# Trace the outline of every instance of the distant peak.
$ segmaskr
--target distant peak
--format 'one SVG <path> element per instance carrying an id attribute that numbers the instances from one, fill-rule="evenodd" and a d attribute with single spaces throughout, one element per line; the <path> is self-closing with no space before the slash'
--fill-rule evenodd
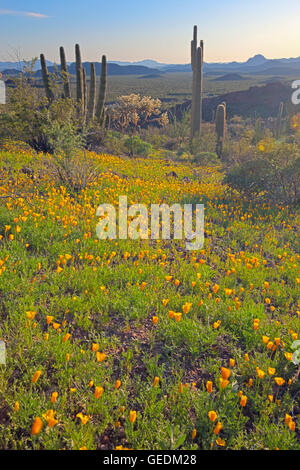
<path id="1" fill-rule="evenodd" d="M 259 65 L 264 63 L 268 60 L 264 55 L 260 54 L 257 54 L 251 58 L 248 59 L 247 64 L 255 65 Z"/>

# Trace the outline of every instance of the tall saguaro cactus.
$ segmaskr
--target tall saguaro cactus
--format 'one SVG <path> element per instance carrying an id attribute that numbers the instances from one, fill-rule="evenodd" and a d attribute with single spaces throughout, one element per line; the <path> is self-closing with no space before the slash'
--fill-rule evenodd
<path id="1" fill-rule="evenodd" d="M 83 76 L 83 72 L 81 58 L 80 47 L 77 43 L 75 46 L 76 68 L 76 78 L 77 82 L 76 91 L 76 96 L 78 105 L 78 109 L 81 115 L 82 113 L 83 115 L 84 107 L 84 93 Z"/>
<path id="2" fill-rule="evenodd" d="M 201 132 L 202 116 L 202 108 L 203 90 L 203 71 L 204 53 L 204 41 L 202 40 L 200 41 L 201 55 L 201 61 L 200 68 L 201 66 L 200 81 L 200 102 L 199 109 L 200 107 L 199 115 L 200 113 L 199 120 L 199 133 Z"/>
<path id="3" fill-rule="evenodd" d="M 87 108 L 88 104 L 87 97 L 87 80 L 86 71 L 83 67 L 82 71 L 83 75 L 83 118 L 86 119 L 87 113 Z"/>
<path id="4" fill-rule="evenodd" d="M 60 50 L 61 72 L 62 74 L 64 93 L 64 97 L 67 98 L 71 98 L 70 80 L 69 77 L 66 59 L 64 48 L 61 45 Z"/>
<path id="5" fill-rule="evenodd" d="M 102 57 L 101 73 L 100 82 L 100 87 L 97 105 L 96 110 L 96 118 L 100 121 L 98 122 L 102 123 L 104 119 L 104 106 L 106 93 L 107 79 L 107 62 L 106 57 L 104 54 Z"/>
<path id="6" fill-rule="evenodd" d="M 202 116 L 202 105 L 203 83 L 203 66 L 204 48 L 204 44 L 201 39 L 199 47 L 197 45 L 197 26 L 194 26 L 193 39 L 191 42 L 191 63 L 193 76 L 192 81 L 192 97 L 191 120 L 191 138 L 193 139 L 195 136 L 200 135 L 201 130 Z"/>
<path id="7" fill-rule="evenodd" d="M 226 103 L 224 102 L 220 104 L 219 104 L 216 111 L 216 123 L 215 121 L 216 127 L 217 141 L 216 148 L 216 152 L 220 159 L 222 159 L 223 153 L 223 147 L 225 138 L 226 130 Z"/>
<path id="8" fill-rule="evenodd" d="M 51 103 L 54 99 L 54 94 L 52 90 L 51 85 L 50 79 L 47 66 L 46 61 L 44 54 L 40 54 L 40 61 L 41 65 L 42 77 L 44 85 L 46 96 Z"/>
<path id="9" fill-rule="evenodd" d="M 191 122 L 192 124 L 194 120 L 195 104 L 194 94 L 195 84 L 195 67 L 196 61 L 197 41 L 197 26 L 194 26 L 193 35 L 193 39 L 191 42 L 191 57 L 192 77 L 192 96 L 191 117 Z M 191 129 L 192 131 L 192 126 Z"/>
<path id="10" fill-rule="evenodd" d="M 80 47 L 77 43 L 75 46 L 76 84 L 76 97 L 78 113 L 82 125 L 85 125 L 86 121 L 92 121 L 96 117 L 100 124 L 105 123 L 105 102 L 107 82 L 107 59 L 105 55 L 102 56 L 100 84 L 97 104 L 96 102 L 96 71 L 95 64 L 91 62 L 90 75 L 90 85 L 88 91 L 87 80 L 87 73 L 82 64 Z M 72 98 L 70 80 L 64 48 L 61 46 L 59 50 L 60 56 L 61 69 L 63 88 L 63 92 L 62 97 L 65 99 Z M 42 75 L 46 96 L 51 103 L 55 98 L 51 85 L 51 82 L 46 63 L 45 57 L 42 53 L 40 56 Z"/>
<path id="11" fill-rule="evenodd" d="M 89 120 L 93 120 L 95 116 L 96 96 L 96 75 L 95 64 L 91 62 L 90 75 L 90 83 L 89 92 L 88 113 L 88 118 Z"/>

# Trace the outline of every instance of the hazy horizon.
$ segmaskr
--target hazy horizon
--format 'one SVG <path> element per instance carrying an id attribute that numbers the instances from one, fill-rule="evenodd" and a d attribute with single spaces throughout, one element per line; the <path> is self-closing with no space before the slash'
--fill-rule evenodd
<path id="1" fill-rule="evenodd" d="M 162 63 L 168 65 L 185 65 L 189 63 L 189 61 L 183 62 L 182 63 L 176 62 L 172 62 L 162 61 L 158 59 L 149 58 L 142 58 L 129 60 L 125 59 L 119 59 L 117 58 L 113 59 L 108 58 L 108 63 L 120 62 L 129 63 L 134 63 L 148 61 L 154 61 L 158 63 Z M 244 60 L 236 60 L 236 59 L 229 61 L 218 61 L 220 62 L 212 61 L 206 61 L 204 62 L 212 64 L 215 63 L 225 63 L 223 64 L 234 62 L 241 63 L 245 63 L 250 57 L 248 57 Z M 300 56 L 295 57 L 264 57 L 268 60 L 289 59 L 295 59 L 300 58 Z M 82 62 L 101 62 L 101 57 L 97 57 L 99 58 L 87 60 L 83 58 Z M 0 62 L 8 62 L 17 63 L 17 60 L 13 60 L 13 58 L 9 58 L 8 60 L 2 59 L 0 56 Z M 56 57 L 54 60 L 46 56 L 47 61 L 55 63 L 59 63 L 59 57 Z M 35 58 L 33 57 L 29 57 L 23 58 L 23 57 L 19 60 L 29 61 Z M 73 60 L 68 60 L 68 63 L 75 62 L 75 53 Z M 259 53 L 253 55 L 263 55 L 265 54 L 260 53 Z"/>
<path id="2" fill-rule="evenodd" d="M 205 41 L 205 62 L 243 62 L 257 54 L 261 54 L 270 59 L 300 57 L 300 31 L 297 20 L 300 16 L 300 3 L 295 0 L 290 1 L 288 10 L 283 11 L 281 0 L 265 0 L 263 6 L 259 0 L 253 0 L 251 4 L 243 5 L 237 0 L 216 0 L 213 5 L 194 0 L 186 2 L 179 0 L 154 1 L 150 4 L 142 4 L 136 0 L 128 0 L 125 4 L 119 0 L 109 4 L 103 1 L 87 0 L 83 7 L 81 2 L 66 0 L 62 3 L 57 0 L 40 2 L 36 0 L 12 0 L 1 2 L 0 15 L 0 61 L 13 61 L 15 55 L 27 59 L 38 56 L 42 51 L 48 60 L 58 62 L 59 58 L 58 50 L 61 45 L 65 47 L 67 58 L 71 63 L 74 59 L 74 43 L 80 43 L 83 61 L 99 61 L 102 54 L 106 54 L 109 61 L 126 61 L 133 62 L 149 59 L 164 63 L 186 64 L 190 59 L 190 43 L 194 23 L 198 25 L 199 37 Z"/>

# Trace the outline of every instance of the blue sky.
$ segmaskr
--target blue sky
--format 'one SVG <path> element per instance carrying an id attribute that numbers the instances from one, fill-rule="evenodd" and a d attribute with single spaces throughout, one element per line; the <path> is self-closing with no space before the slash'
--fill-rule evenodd
<path id="1" fill-rule="evenodd" d="M 150 58 L 169 63 L 188 63 L 190 56 L 190 43 L 193 25 L 198 24 L 199 34 L 205 41 L 205 61 L 217 61 L 244 60 L 257 53 L 261 53 L 270 58 L 289 57 L 300 57 L 300 0 L 292 0 L 285 2 L 278 0 L 184 0 L 84 0 L 25 0 L 0 0 L 0 61 L 9 60 L 18 53 L 20 57 L 28 59 L 44 52 L 49 60 L 58 60 L 58 47 L 65 45 L 68 61 L 74 60 L 74 43 L 80 43 L 84 60 L 99 60 L 102 54 L 106 53 L 109 60 L 138 60 Z"/>

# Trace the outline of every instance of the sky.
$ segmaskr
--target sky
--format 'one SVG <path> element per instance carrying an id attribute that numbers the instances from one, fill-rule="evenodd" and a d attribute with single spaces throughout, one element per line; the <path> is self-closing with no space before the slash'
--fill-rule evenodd
<path id="1" fill-rule="evenodd" d="M 102 54 L 106 54 L 109 60 L 137 61 L 144 59 L 152 59 L 167 63 L 188 63 L 190 59 L 190 43 L 194 24 L 198 25 L 199 37 L 205 41 L 205 61 L 212 62 L 244 61 L 260 52 L 268 58 L 300 57 L 300 0 L 291 0 L 284 2 L 280 0 L 133 0 L 7 0 L 0 0 L 0 61 L 15 61 L 16 57 L 22 59 L 31 59 L 43 52 L 48 60 L 59 62 L 59 46 L 64 45 L 68 61 L 74 61 L 74 44 L 80 43 L 83 61 L 100 61 Z"/>

